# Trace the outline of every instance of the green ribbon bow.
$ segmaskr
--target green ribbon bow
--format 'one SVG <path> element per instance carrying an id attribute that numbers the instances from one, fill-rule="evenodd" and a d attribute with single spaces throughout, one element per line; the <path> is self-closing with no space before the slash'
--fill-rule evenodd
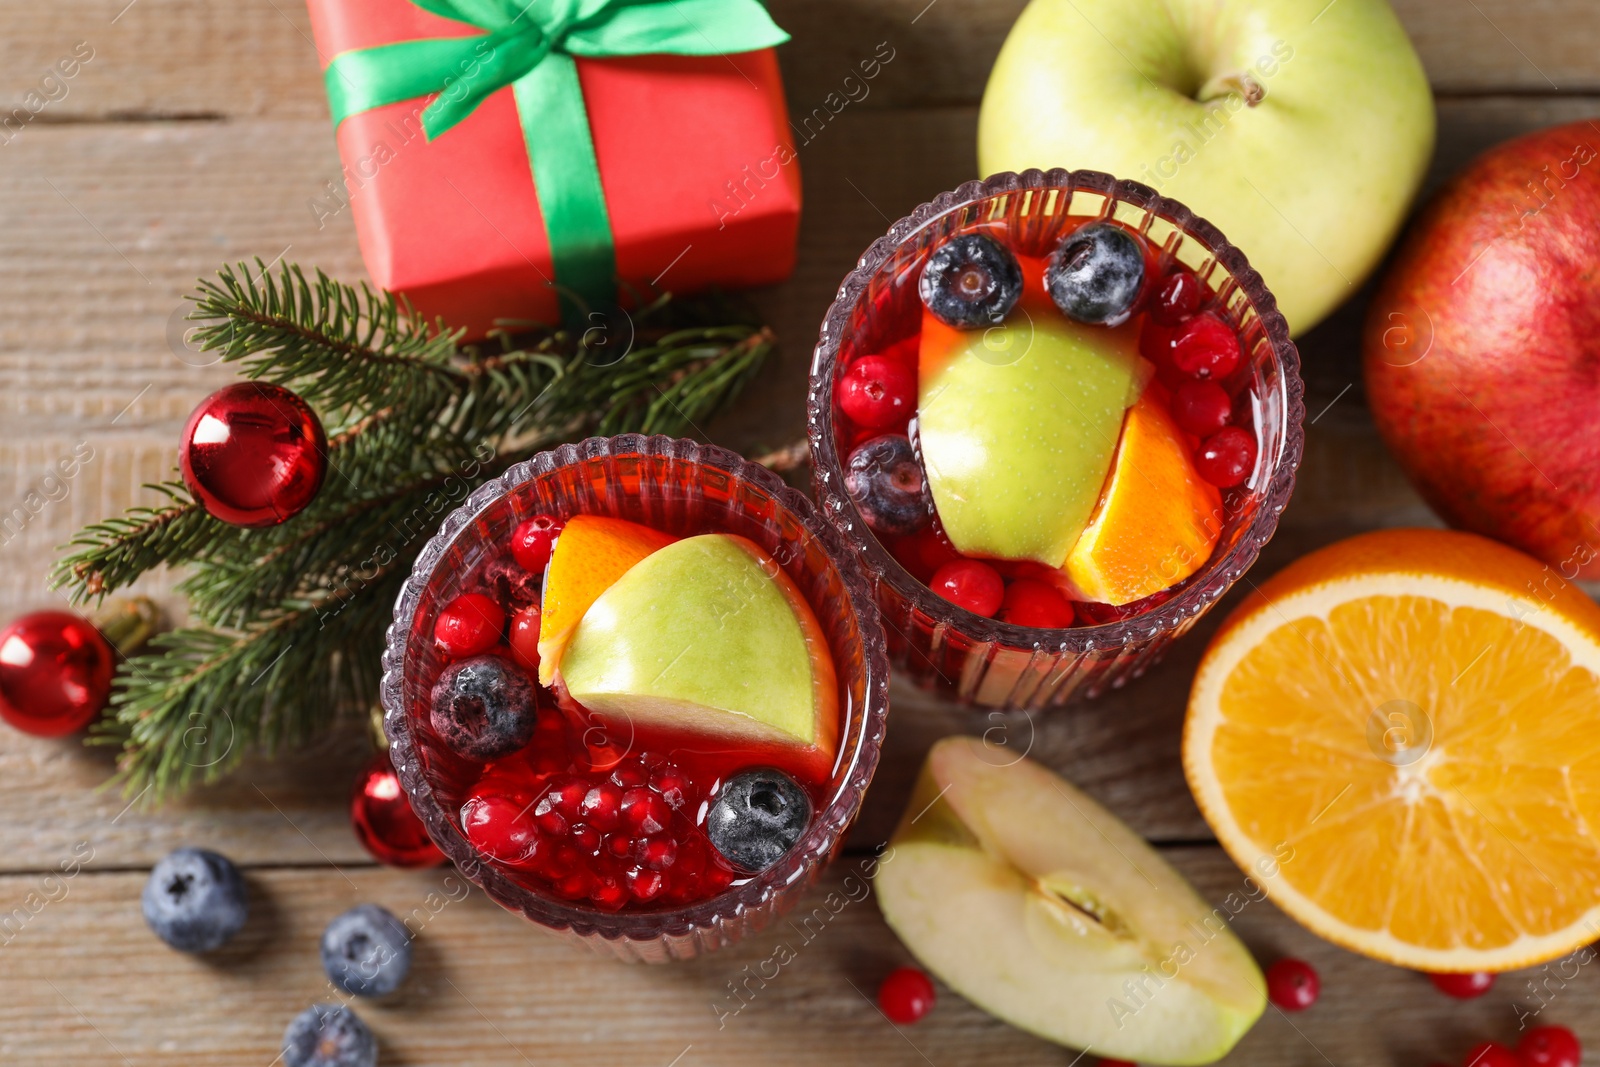
<path id="1" fill-rule="evenodd" d="M 432 141 L 471 114 L 490 94 L 508 85 L 513 89 L 558 284 L 592 305 L 604 305 L 615 297 L 616 277 L 614 242 L 575 59 L 649 54 L 718 55 L 768 48 L 789 40 L 758 0 L 484 0 L 408 0 L 425 11 L 484 29 L 482 35 L 412 40 L 342 53 L 332 60 L 324 76 L 335 126 L 351 115 L 399 102 L 437 94 L 421 115 L 425 136 Z"/>

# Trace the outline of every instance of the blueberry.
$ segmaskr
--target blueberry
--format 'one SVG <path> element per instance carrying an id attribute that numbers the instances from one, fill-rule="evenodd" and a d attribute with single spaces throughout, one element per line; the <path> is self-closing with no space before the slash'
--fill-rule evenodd
<path id="1" fill-rule="evenodd" d="M 1080 227 L 1064 238 L 1050 258 L 1045 271 L 1045 283 L 1054 304 L 1068 317 L 1083 323 L 1114 326 L 1127 321 L 1142 290 L 1146 268 L 1145 258 L 1139 240 L 1123 228 L 1102 221 Z"/>
<path id="2" fill-rule="evenodd" d="M 979 233 L 970 233 L 949 239 L 932 252 L 923 270 L 919 283 L 919 293 L 924 304 L 934 316 L 951 326 L 985 326 L 1000 322 L 1018 302 L 1023 286 L 1021 268 L 1014 254 L 993 238 Z"/>
<path id="3" fill-rule="evenodd" d="M 375 1067 L 377 1060 L 377 1045 L 375 1037 L 363 1021 L 348 1006 L 329 1004 L 314 1004 L 293 1019 L 284 1032 L 281 1061 L 285 1067 Z"/>
<path id="4" fill-rule="evenodd" d="M 848 457 L 844 481 L 845 488 L 871 528 L 879 534 L 902 536 L 914 533 L 930 522 L 933 507 L 922 468 L 907 437 L 896 435 L 882 435 L 868 440 L 857 446 Z"/>
<path id="5" fill-rule="evenodd" d="M 323 932 L 320 950 L 324 970 L 334 985 L 353 995 L 374 997 L 393 993 L 407 976 L 411 962 L 412 948 L 409 931 L 391 912 L 375 904 L 362 904 L 343 913 L 331 921 Z"/>
<path id="6" fill-rule="evenodd" d="M 156 864 L 141 894 L 142 913 L 151 930 L 169 945 L 184 952 L 201 953 L 221 947 L 243 927 L 249 914 L 246 887 L 238 868 L 226 858 L 212 851 L 179 847 Z"/>
<path id="7" fill-rule="evenodd" d="M 430 719 L 433 729 L 450 749 L 468 759 L 484 763 L 510 754 L 526 746 L 532 738 L 536 720 L 536 696 L 534 686 L 525 673 L 506 660 L 494 655 L 482 655 L 455 662 L 443 672 L 433 688 Z"/>
<path id="8" fill-rule="evenodd" d="M 711 808 L 705 823 L 707 835 L 714 848 L 733 866 L 749 872 L 759 872 L 777 862 L 803 836 L 811 816 L 810 799 L 798 783 L 782 772 L 764 769 L 743 772 L 730 779 Z"/>

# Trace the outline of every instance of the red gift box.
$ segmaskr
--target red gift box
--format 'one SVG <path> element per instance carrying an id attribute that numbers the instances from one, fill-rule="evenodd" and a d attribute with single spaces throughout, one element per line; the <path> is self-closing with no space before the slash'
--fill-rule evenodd
<path id="1" fill-rule="evenodd" d="M 728 55 L 655 55 L 575 59 L 614 243 L 617 277 L 637 288 L 685 293 L 712 286 L 741 287 L 778 283 L 794 265 L 800 199 L 800 179 L 777 62 L 771 48 Z M 468 117 L 430 142 L 423 131 L 422 114 L 431 96 L 350 114 L 336 128 L 348 201 L 333 196 L 313 209 L 320 219 L 349 205 L 368 272 L 377 286 L 404 294 L 420 312 L 480 337 L 501 318 L 555 323 L 560 317 L 550 245 L 513 91 L 509 86 L 493 92 Z M 342 53 L 405 41 L 482 35 L 484 30 L 430 13 L 406 0 L 308 0 L 316 43 L 324 66 Z"/>

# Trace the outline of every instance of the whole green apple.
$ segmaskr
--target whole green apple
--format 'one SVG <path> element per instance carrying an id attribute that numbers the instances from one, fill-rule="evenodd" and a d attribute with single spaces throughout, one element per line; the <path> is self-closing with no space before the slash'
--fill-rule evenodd
<path id="1" fill-rule="evenodd" d="M 1269 286 L 1294 333 L 1308 329 L 1354 292 L 1393 240 L 1432 153 L 1435 122 L 1431 93 L 1419 60 L 1386 0 L 1032 0 L 1012 29 L 995 64 L 983 99 L 977 138 L 982 173 L 1033 168 L 1095 169 L 1148 184 L 1210 220 L 1245 254 Z"/>

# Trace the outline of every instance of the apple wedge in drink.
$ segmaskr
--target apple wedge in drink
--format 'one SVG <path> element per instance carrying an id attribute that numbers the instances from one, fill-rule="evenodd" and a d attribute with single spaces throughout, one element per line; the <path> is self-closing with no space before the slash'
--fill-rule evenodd
<path id="1" fill-rule="evenodd" d="M 977 1006 L 1022 1029 L 1056 1043 L 1149 1064 L 1208 1064 L 1224 1056 L 1261 1015 L 1266 1004 L 1264 979 L 1248 951 L 1190 884 L 1137 835 L 1094 801 L 1046 768 L 976 739 L 953 736 L 935 744 L 875 881 L 880 906 L 889 925 L 924 965 Z"/>

